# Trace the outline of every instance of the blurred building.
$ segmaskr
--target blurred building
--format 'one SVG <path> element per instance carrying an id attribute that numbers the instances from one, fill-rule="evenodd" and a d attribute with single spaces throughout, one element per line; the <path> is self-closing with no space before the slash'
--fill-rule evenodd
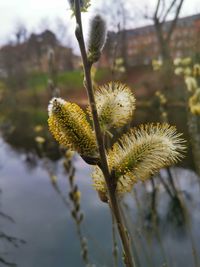
<path id="1" fill-rule="evenodd" d="M 22 73 L 23 71 L 30 72 L 48 72 L 49 64 L 49 51 L 52 50 L 54 51 L 56 66 L 57 71 L 62 71 L 71 70 L 77 67 L 77 62 L 79 58 L 73 54 L 72 49 L 62 46 L 57 39 L 55 34 L 49 30 L 45 30 L 45 31 L 39 34 L 31 34 L 29 38 L 20 42 L 11 43 L 1 47 L 0 52 L 0 75 L 10 77 L 18 72 Z"/>
<path id="2" fill-rule="evenodd" d="M 118 57 L 122 57 L 126 62 L 128 66 L 147 65 L 151 63 L 153 59 L 157 59 L 161 57 L 160 52 L 159 42 L 158 42 L 154 25 L 150 25 L 148 26 L 126 30 L 119 33 L 109 32 L 107 42 L 99 65 L 106 67 L 111 66 L 113 59 L 113 55 L 117 54 Z M 190 16 L 178 19 L 176 27 L 172 35 L 170 46 L 170 50 L 172 58 L 177 57 L 182 57 L 191 56 L 195 54 L 200 54 L 200 14 Z M 171 23 L 171 20 L 162 25 L 165 33 L 168 29 Z M 117 53 L 113 50 L 117 49 Z"/>

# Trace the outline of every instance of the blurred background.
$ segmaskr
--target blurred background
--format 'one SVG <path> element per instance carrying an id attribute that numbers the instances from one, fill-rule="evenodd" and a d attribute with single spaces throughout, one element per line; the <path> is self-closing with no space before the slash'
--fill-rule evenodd
<path id="1" fill-rule="evenodd" d="M 80 54 L 74 34 L 75 20 L 67 0 L 42 0 L 1 0 L 0 5 L 1 26 L 0 31 L 0 266 L 38 267 L 123 266 L 121 259 L 121 250 L 115 227 L 106 204 L 101 202 L 92 186 L 91 169 L 80 157 L 59 146 L 48 131 L 47 118 L 47 108 L 49 100 L 54 96 L 60 96 L 69 101 L 75 102 L 85 109 L 88 105 L 86 92 L 83 86 L 83 72 Z M 90 19 L 96 13 L 101 14 L 107 22 L 108 33 L 107 40 L 100 59 L 91 71 L 95 88 L 112 80 L 126 83 L 134 92 L 136 99 L 136 110 L 132 123 L 117 132 L 112 131 L 119 136 L 129 127 L 149 122 L 168 122 L 177 127 L 187 141 L 187 155 L 180 164 L 161 171 L 147 183 L 136 185 L 132 192 L 121 201 L 125 219 L 130 230 L 134 253 L 138 267 L 200 267 L 200 259 L 200 92 L 200 8 L 198 0 L 157 0 L 151 1 L 91 0 L 91 5 L 83 15 L 83 25 L 86 43 Z"/>

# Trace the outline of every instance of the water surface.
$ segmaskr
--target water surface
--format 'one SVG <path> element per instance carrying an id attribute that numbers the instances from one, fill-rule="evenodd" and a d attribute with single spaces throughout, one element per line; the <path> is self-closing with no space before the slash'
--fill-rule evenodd
<path id="1" fill-rule="evenodd" d="M 16 263 L 20 267 L 63 267 L 67 266 L 72 267 L 84 266 L 81 260 L 80 251 L 80 245 L 77 235 L 75 225 L 68 208 L 61 197 L 52 185 L 44 159 L 28 153 L 14 149 L 1 138 L 0 143 L 0 173 L 1 203 L 0 210 L 13 218 L 14 223 L 5 218 L 1 217 L 1 231 L 9 235 L 25 240 L 26 244 L 19 244 L 18 249 L 10 243 L 0 238 L 0 255 L 8 261 Z M 130 195 L 125 198 L 126 207 L 125 211 L 128 215 L 129 225 L 133 237 L 137 260 L 141 267 L 153 266 L 158 267 L 165 266 L 176 267 L 185 267 L 194 266 L 195 258 L 198 262 L 198 257 L 200 250 L 200 233 L 199 229 L 200 221 L 200 203 L 199 199 L 200 189 L 197 177 L 193 171 L 181 168 L 176 168 L 171 171 L 181 191 L 188 214 L 186 222 L 176 220 L 179 214 L 174 203 L 164 191 L 163 186 L 159 187 L 157 206 L 159 227 L 155 234 L 152 228 L 150 205 L 152 197 L 152 188 L 149 182 L 145 186 L 138 184 L 136 188 L 139 206 L 134 197 Z M 92 263 L 98 266 L 112 266 L 112 242 L 111 219 L 107 205 L 99 201 L 98 196 L 91 186 L 92 182 L 90 176 L 91 168 L 86 165 L 80 157 L 76 156 L 73 162 L 76 169 L 76 181 L 82 194 L 81 207 L 85 215 L 83 226 L 84 235 L 88 238 L 89 254 Z M 62 159 L 49 162 L 58 178 L 58 184 L 64 197 L 68 198 L 69 187 L 68 178 L 63 169 Z M 163 169 L 162 174 L 166 180 L 166 173 Z"/>

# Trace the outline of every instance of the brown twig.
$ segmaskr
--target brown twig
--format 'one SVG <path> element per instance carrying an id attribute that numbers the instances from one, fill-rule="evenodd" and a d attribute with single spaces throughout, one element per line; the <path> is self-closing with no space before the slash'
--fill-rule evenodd
<path id="1" fill-rule="evenodd" d="M 127 267 L 135 267 L 133 261 L 130 246 L 130 242 L 128 237 L 127 230 L 125 229 L 120 210 L 116 195 L 116 188 L 115 177 L 114 173 L 110 173 L 107 161 L 103 137 L 100 126 L 96 105 L 94 96 L 92 83 L 91 76 L 91 64 L 88 60 L 83 36 L 81 15 L 80 8 L 80 0 L 75 0 L 75 15 L 77 24 L 75 33 L 79 44 L 80 49 L 83 62 L 85 81 L 85 86 L 87 91 L 89 102 L 91 109 L 93 121 L 98 147 L 100 158 L 100 162 L 99 166 L 103 173 L 107 187 L 108 194 L 110 207 L 111 208 L 115 218 L 123 246 L 125 259 L 124 260 Z"/>

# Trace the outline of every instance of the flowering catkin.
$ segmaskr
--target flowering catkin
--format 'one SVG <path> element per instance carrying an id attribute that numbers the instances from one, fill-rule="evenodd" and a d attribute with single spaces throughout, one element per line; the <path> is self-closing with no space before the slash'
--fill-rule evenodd
<path id="1" fill-rule="evenodd" d="M 197 82 L 195 78 L 191 76 L 187 76 L 186 78 L 185 76 L 185 81 L 187 89 L 189 92 L 194 93 L 196 91 L 197 87 L 198 87 Z"/>
<path id="2" fill-rule="evenodd" d="M 189 107 L 192 114 L 196 115 L 200 115 L 200 87 L 198 90 L 197 88 L 195 92 L 189 99 Z"/>
<path id="3" fill-rule="evenodd" d="M 144 181 L 148 179 L 160 169 L 171 165 L 178 161 L 183 155 L 181 154 L 185 151 L 184 140 L 179 137 L 182 135 L 177 133 L 176 128 L 167 124 L 147 124 L 139 127 L 139 129 L 134 128 L 129 131 L 129 133 L 123 135 L 119 142 L 115 143 L 111 150 L 108 153 L 108 162 L 110 171 L 114 171 L 117 182 L 117 186 L 116 189 L 118 193 L 123 193 L 130 192 L 134 184 L 140 181 Z M 102 172 L 98 167 L 95 167 L 92 175 L 95 189 L 101 193 L 106 194 L 106 186 Z"/>
<path id="4" fill-rule="evenodd" d="M 49 117 L 48 122 L 50 131 L 51 131 L 55 139 L 61 144 L 73 150 L 77 151 L 80 155 L 89 156 L 97 156 L 97 149 L 95 137 L 94 133 L 91 127 L 86 119 L 86 115 L 84 112 L 77 104 L 68 102 L 60 98 L 53 98 L 50 102 L 48 107 Z"/>
<path id="5" fill-rule="evenodd" d="M 102 129 L 107 130 L 113 127 L 120 127 L 128 123 L 132 119 L 135 108 L 135 98 L 132 93 L 130 89 L 126 85 L 119 83 L 111 82 L 107 84 L 99 87 L 95 92 L 95 98 L 97 109 L 98 114 Z"/>

